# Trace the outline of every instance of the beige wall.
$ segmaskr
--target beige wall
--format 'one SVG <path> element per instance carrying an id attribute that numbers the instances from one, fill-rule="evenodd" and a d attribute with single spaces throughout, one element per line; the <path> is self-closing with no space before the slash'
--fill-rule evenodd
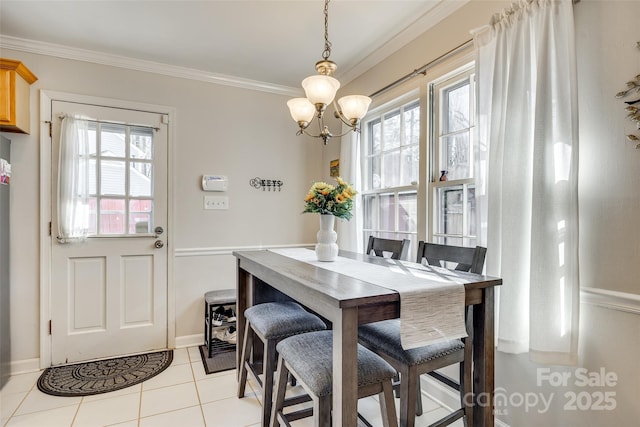
<path id="1" fill-rule="evenodd" d="M 636 42 L 640 42 L 640 1 L 602 1 L 586 0 L 575 7 L 578 58 L 580 117 L 580 210 L 582 285 L 616 291 L 640 294 L 640 282 L 635 274 L 630 274 L 631 270 L 640 260 L 640 229 L 637 225 L 640 208 L 640 150 L 635 150 L 635 145 L 625 140 L 625 135 L 632 133 L 640 136 L 640 132 L 630 120 L 626 120 L 625 101 L 640 99 L 640 91 L 623 99 L 617 99 L 613 96 L 626 88 L 626 83 L 640 73 L 640 49 L 636 48 Z"/>
<path id="2" fill-rule="evenodd" d="M 317 224 L 312 216 L 298 215 L 301 197 L 312 180 L 328 175 L 328 161 L 340 157 L 336 139 L 324 150 L 319 143 L 295 137 L 286 109 L 273 107 L 284 104 L 286 97 L 37 55 L 3 50 L 2 56 L 22 59 L 40 79 L 32 89 L 32 128 L 37 129 L 38 89 L 47 89 L 166 105 L 177 107 L 175 233 L 176 336 L 189 337 L 201 333 L 201 296 L 205 290 L 232 285 L 234 273 L 233 259 L 225 248 L 249 245 L 272 245 L 314 242 Z M 544 414 L 513 405 L 498 414 L 498 419 L 512 426 L 626 426 L 635 425 L 640 417 L 640 368 L 636 362 L 640 347 L 640 324 L 637 274 L 630 269 L 640 262 L 639 193 L 640 152 L 623 138 L 634 129 L 624 118 L 623 103 L 612 96 L 640 71 L 640 52 L 633 47 L 640 38 L 640 1 L 583 0 L 575 6 L 580 100 L 580 253 L 582 286 L 605 290 L 596 304 L 585 298 L 581 306 L 580 366 L 593 373 L 602 367 L 617 374 L 619 381 L 614 388 L 553 388 L 536 386 L 537 366 L 528 361 L 527 355 L 496 354 L 496 384 L 508 393 L 554 393 L 552 409 Z M 13 171 L 12 184 L 12 359 L 19 360 L 39 357 L 38 207 L 39 136 L 35 132 L 32 136 L 11 135 Z M 486 24 L 490 16 L 511 2 L 474 0 L 441 23 L 342 89 L 340 93 L 371 93 L 468 40 L 470 29 Z M 201 209 L 203 193 L 198 189 L 198 177 L 204 173 L 229 174 L 231 185 L 229 193 L 231 209 L 227 212 L 205 212 Z M 608 391 L 616 392 L 615 411 L 564 411 L 566 391 Z M 247 186 L 253 176 L 274 177 L 286 181 L 282 194 L 262 193 Z M 233 113 L 246 110 L 246 99 L 253 125 L 249 126 Z M 189 249 L 214 248 L 201 256 L 191 255 Z M 617 306 L 608 291 L 620 292 Z"/>
<path id="3" fill-rule="evenodd" d="M 638 276 L 632 268 L 640 263 L 640 229 L 637 225 L 640 208 L 640 151 L 623 136 L 634 131 L 633 123 L 625 119 L 624 103 L 613 97 L 627 82 L 640 72 L 640 52 L 634 46 L 640 39 L 640 27 L 637 22 L 640 11 L 640 1 L 583 0 L 574 6 L 576 26 L 579 84 L 580 140 L 579 204 L 580 214 L 580 266 L 581 286 L 595 289 L 582 297 L 579 365 L 575 367 L 550 367 L 554 371 L 563 371 L 573 376 L 566 387 L 550 387 L 537 384 L 538 369 L 547 367 L 531 363 L 527 356 L 496 352 L 496 385 L 503 396 L 515 399 L 516 403 L 498 408 L 497 419 L 511 426 L 635 426 L 640 416 L 640 407 L 636 402 L 640 392 L 640 370 L 636 357 L 640 349 L 640 292 Z M 342 91 L 353 93 L 371 93 L 470 39 L 469 30 L 487 24 L 491 15 L 512 2 L 473 0 L 442 22 L 377 66 L 348 84 Z M 589 393 L 582 398 L 598 398 L 593 392 L 614 392 L 616 404 L 614 411 L 570 410 L 563 408 L 569 401 L 565 393 Z M 575 369 L 584 367 L 589 373 L 598 372 L 602 368 L 619 376 L 615 387 L 577 387 L 572 385 L 575 379 Z M 535 394 L 551 400 L 550 408 L 543 412 L 542 403 L 530 408 L 516 404 L 519 396 L 532 398 Z M 397 95 L 428 82 L 430 76 L 415 79 L 394 91 Z M 326 152 L 332 158 L 338 158 L 339 147 Z M 374 100 L 374 106 L 384 100 Z"/>
<path id="4" fill-rule="evenodd" d="M 174 233 L 169 248 L 175 252 L 174 267 L 176 334 L 179 343 L 198 343 L 202 332 L 202 294 L 211 289 L 235 287 L 235 259 L 229 254 L 232 249 L 245 247 L 302 244 L 316 241 L 317 217 L 301 214 L 304 196 L 311 182 L 322 177 L 319 160 L 322 156 L 322 145 L 296 136 L 296 125 L 291 121 L 286 105 L 286 96 L 89 63 L 3 49 L 2 57 L 22 60 L 40 78 L 31 88 L 32 135 L 4 134 L 12 140 L 12 152 L 11 309 L 12 361 L 17 362 L 38 358 L 40 349 L 39 218 L 39 173 L 40 169 L 39 98 L 42 89 L 175 107 L 174 136 Z M 223 174 L 229 177 L 230 210 L 225 211 L 203 211 L 203 195 L 199 182 L 202 174 Z M 264 192 L 249 186 L 249 180 L 254 177 L 284 180 L 281 192 Z"/>

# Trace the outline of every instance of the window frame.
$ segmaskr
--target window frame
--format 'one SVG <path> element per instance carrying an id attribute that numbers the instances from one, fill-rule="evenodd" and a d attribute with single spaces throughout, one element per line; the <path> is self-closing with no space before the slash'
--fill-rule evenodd
<path id="1" fill-rule="evenodd" d="M 419 207 L 420 156 L 423 137 L 423 127 L 424 107 L 419 90 L 413 90 L 397 98 L 370 111 L 366 118 L 362 120 L 361 157 L 361 171 L 363 186 L 361 193 L 364 219 L 362 230 L 362 236 L 363 248 L 367 245 L 368 237 L 372 235 L 385 238 L 409 239 L 412 243 L 412 247 L 417 246 L 417 239 L 420 226 Z M 380 151 L 374 154 L 370 152 L 371 123 L 378 121 L 382 124 L 383 118 L 397 111 L 401 120 L 400 129 L 404 129 L 404 112 L 410 108 L 418 108 L 419 131 L 416 144 L 403 144 L 404 132 L 400 136 L 400 142 L 398 146 L 385 150 L 383 138 L 381 136 Z M 399 152 L 402 159 L 402 151 L 410 148 L 415 148 L 417 159 L 417 175 L 415 181 L 408 185 L 388 186 L 383 188 L 384 157 L 385 153 Z M 416 223 L 412 231 L 400 230 L 399 211 L 401 206 L 400 195 L 411 194 L 415 197 L 416 209 Z M 393 220 L 394 224 L 393 229 L 382 229 L 381 224 L 381 198 L 388 195 L 393 197 L 394 205 Z M 378 156 L 380 160 L 380 188 L 368 188 L 372 182 L 370 158 Z M 375 217 L 367 219 L 367 199 L 372 199 Z M 402 177 L 402 160 L 397 176 Z M 384 136 L 384 128 L 380 128 L 380 135 Z"/>
<path id="2" fill-rule="evenodd" d="M 475 170 L 474 146 L 476 139 L 477 115 L 477 97 L 475 75 L 475 61 L 470 61 L 464 65 L 428 83 L 429 126 L 428 141 L 430 156 L 428 188 L 428 210 L 430 214 L 427 223 L 427 232 L 429 241 L 437 243 L 450 244 L 449 240 L 454 239 L 464 246 L 474 246 L 477 236 L 470 233 L 472 229 L 471 222 L 476 219 L 471 217 L 468 207 L 469 190 L 475 187 Z M 462 131 L 443 132 L 445 115 L 445 103 L 441 95 L 444 90 L 451 89 L 458 87 L 465 81 L 469 81 L 469 117 L 470 121 L 469 127 L 464 129 L 469 132 L 469 165 L 471 177 L 440 181 L 441 170 L 446 170 L 441 164 L 442 156 L 440 139 L 446 136 L 459 133 Z M 439 231 L 438 226 L 442 219 L 438 197 L 438 192 L 442 189 L 459 187 L 463 190 L 462 205 L 462 233 L 448 233 Z"/>

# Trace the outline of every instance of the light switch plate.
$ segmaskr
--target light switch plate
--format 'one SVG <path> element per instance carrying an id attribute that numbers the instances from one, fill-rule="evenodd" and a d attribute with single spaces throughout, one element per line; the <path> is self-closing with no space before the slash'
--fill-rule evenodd
<path id="1" fill-rule="evenodd" d="M 204 196 L 204 210 L 225 210 L 229 209 L 229 197 L 225 196 Z"/>

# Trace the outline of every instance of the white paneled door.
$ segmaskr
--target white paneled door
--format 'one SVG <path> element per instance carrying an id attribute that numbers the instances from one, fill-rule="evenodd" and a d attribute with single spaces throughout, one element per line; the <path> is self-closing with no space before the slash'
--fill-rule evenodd
<path id="1" fill-rule="evenodd" d="M 52 137 L 52 179 L 51 286 L 51 347 L 52 365 L 144 352 L 167 347 L 167 244 L 166 240 L 167 212 L 167 157 L 168 133 L 165 116 L 161 114 L 53 100 L 51 105 Z M 87 223 L 89 231 L 88 239 L 80 242 L 62 243 L 58 240 L 57 195 L 58 159 L 61 119 L 64 114 L 80 115 L 89 121 L 89 168 L 85 177 L 89 190 Z"/>

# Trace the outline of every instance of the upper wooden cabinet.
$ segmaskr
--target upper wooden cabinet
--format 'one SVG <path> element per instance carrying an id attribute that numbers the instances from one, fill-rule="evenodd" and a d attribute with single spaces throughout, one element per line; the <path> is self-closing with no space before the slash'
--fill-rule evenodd
<path id="1" fill-rule="evenodd" d="M 15 60 L 0 58 L 0 131 L 23 133 L 30 134 L 30 85 L 38 79 L 22 62 Z"/>

